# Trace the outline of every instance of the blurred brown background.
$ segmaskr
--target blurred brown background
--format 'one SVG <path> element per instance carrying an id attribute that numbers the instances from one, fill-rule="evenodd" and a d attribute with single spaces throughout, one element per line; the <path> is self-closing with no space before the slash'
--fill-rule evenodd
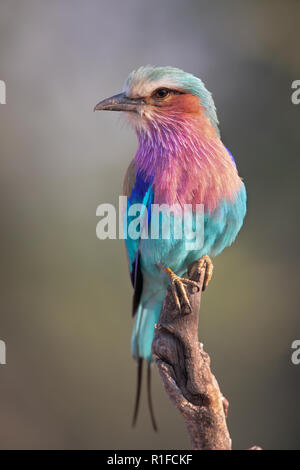
<path id="1" fill-rule="evenodd" d="M 138 428 L 133 431 L 130 426 L 134 399 L 136 367 L 130 355 L 131 315 L 131 289 L 122 241 L 101 241 L 96 238 L 96 208 L 101 202 L 117 203 L 124 172 L 136 149 L 135 136 L 114 113 L 92 113 L 93 106 L 101 99 L 119 92 L 129 72 L 140 65 L 150 64 L 178 66 L 201 77 L 213 93 L 217 106 L 224 143 L 232 152 L 247 186 L 249 201 L 246 223 L 235 245 L 215 259 L 215 277 L 203 299 L 200 324 L 200 337 L 212 358 L 212 367 L 230 404 L 229 427 L 235 448 L 246 448 L 256 443 L 265 448 L 300 448 L 299 424 L 300 367 L 291 363 L 291 342 L 300 338 L 299 296 L 299 237 L 300 107 L 291 103 L 291 82 L 300 78 L 299 39 L 300 1 L 231 0 L 223 1 L 130 0 L 125 2 L 110 0 L 0 0 L 0 78 L 7 84 L 7 105 L 0 105 L 1 202 L 1 301 L 0 336 L 7 344 L 7 365 L 0 367 L 0 447 L 4 449 L 18 448 L 119 449 L 151 448 L 156 449 L 189 448 L 183 421 L 168 400 L 155 369 L 154 376 L 154 398 L 159 427 L 158 435 L 152 431 L 144 396 Z"/>

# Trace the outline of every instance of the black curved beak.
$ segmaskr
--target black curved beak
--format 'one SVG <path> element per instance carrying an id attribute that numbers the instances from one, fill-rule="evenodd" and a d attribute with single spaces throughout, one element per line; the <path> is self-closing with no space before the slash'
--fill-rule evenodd
<path id="1" fill-rule="evenodd" d="M 128 98 L 124 93 L 120 93 L 104 100 L 100 102 L 94 107 L 94 111 L 105 110 L 114 111 L 118 111 L 137 112 L 137 108 L 142 104 L 142 99 Z"/>

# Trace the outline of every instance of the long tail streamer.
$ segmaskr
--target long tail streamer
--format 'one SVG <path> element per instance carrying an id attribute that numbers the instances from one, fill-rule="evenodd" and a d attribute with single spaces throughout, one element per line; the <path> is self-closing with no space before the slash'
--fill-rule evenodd
<path id="1" fill-rule="evenodd" d="M 138 415 L 139 407 L 141 392 L 142 379 L 143 365 L 143 358 L 139 358 L 138 360 L 137 377 L 137 383 L 136 394 L 134 412 L 132 423 L 133 428 L 134 427 L 136 423 Z"/>
<path id="2" fill-rule="evenodd" d="M 147 389 L 148 403 L 151 420 L 154 431 L 157 431 L 157 426 L 154 414 L 153 406 L 152 402 L 151 385 L 151 365 L 152 364 L 148 363 L 147 376 Z"/>
<path id="3" fill-rule="evenodd" d="M 137 383 L 135 403 L 132 425 L 133 427 L 136 425 L 139 409 L 141 393 L 142 382 L 143 368 L 143 358 L 139 358 L 137 366 Z M 157 426 L 153 408 L 151 388 L 151 365 L 152 364 L 148 363 L 147 376 L 147 391 L 148 405 L 152 424 L 154 431 L 157 431 Z"/>

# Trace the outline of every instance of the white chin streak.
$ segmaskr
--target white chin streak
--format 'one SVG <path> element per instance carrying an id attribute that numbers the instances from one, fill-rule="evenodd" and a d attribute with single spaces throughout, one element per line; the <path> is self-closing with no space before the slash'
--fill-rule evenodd
<path id="1" fill-rule="evenodd" d="M 153 114 L 151 110 L 149 109 L 145 109 L 144 107 L 140 107 L 137 113 L 133 112 L 127 112 L 125 113 L 127 121 L 128 121 L 130 125 L 134 127 L 136 130 L 140 130 L 147 131 L 148 127 L 148 123 L 153 119 Z"/>

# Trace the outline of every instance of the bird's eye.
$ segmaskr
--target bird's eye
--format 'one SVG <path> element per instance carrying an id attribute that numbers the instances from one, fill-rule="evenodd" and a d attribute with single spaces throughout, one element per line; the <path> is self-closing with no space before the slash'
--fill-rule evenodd
<path id="1" fill-rule="evenodd" d="M 159 99 L 163 99 L 165 98 L 169 95 L 170 91 L 169 90 L 164 88 L 159 88 L 161 89 L 157 89 L 153 94 L 154 97 Z"/>

